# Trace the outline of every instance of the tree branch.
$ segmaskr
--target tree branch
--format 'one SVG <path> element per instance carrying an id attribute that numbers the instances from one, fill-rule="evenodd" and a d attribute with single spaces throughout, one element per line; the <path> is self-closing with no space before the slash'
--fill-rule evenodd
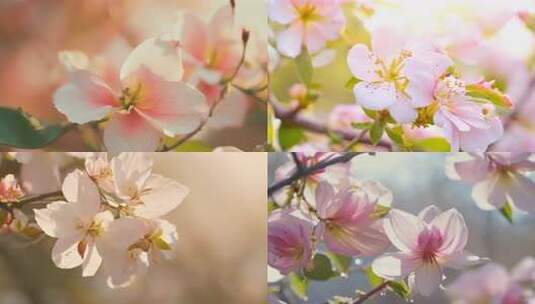
<path id="1" fill-rule="evenodd" d="M 384 282 L 373 289 L 367 293 L 363 295 L 354 301 L 353 304 L 359 304 L 363 303 L 367 300 L 375 295 L 380 292 L 388 286 L 390 282 L 388 281 L 384 281 Z"/>
<path id="2" fill-rule="evenodd" d="M 349 161 L 358 155 L 365 153 L 349 152 L 336 157 L 330 158 L 320 162 L 312 166 L 308 167 L 304 167 L 300 170 L 296 170 L 296 171 L 293 175 L 272 185 L 268 189 L 268 195 L 271 196 L 277 191 L 284 187 L 289 185 L 301 178 L 314 174 L 316 172 L 336 164 L 348 162 Z"/>
<path id="3" fill-rule="evenodd" d="M 276 117 L 282 120 L 303 128 L 310 132 L 327 135 L 330 134 L 335 134 L 345 140 L 352 142 L 357 138 L 362 143 L 370 145 L 373 145 L 369 139 L 362 135 L 362 132 L 358 132 L 350 130 L 334 129 L 330 129 L 322 123 L 313 119 L 300 115 L 299 112 L 294 109 L 287 108 L 278 102 L 271 99 L 270 103 L 274 111 Z M 378 146 L 392 150 L 391 144 L 382 140 L 375 146 Z"/>

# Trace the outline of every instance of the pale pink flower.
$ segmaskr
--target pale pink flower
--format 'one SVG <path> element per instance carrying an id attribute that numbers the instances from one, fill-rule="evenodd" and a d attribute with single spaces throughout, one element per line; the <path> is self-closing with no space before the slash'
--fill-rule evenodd
<path id="1" fill-rule="evenodd" d="M 289 210 L 276 211 L 271 214 L 268 220 L 268 265 L 278 270 L 284 274 L 288 274 L 289 272 L 301 270 L 308 266 L 311 261 L 312 255 L 312 244 L 311 240 L 312 234 L 312 224 L 308 221 L 291 214 Z"/>
<path id="2" fill-rule="evenodd" d="M 391 210 L 384 223 L 385 232 L 389 239 L 399 252 L 386 254 L 376 259 L 372 264 L 373 271 L 379 276 L 388 280 L 398 280 L 409 276 L 409 283 L 419 293 L 425 296 L 430 296 L 443 280 L 443 267 L 460 267 L 479 260 L 479 258 L 470 256 L 464 251 L 468 238 L 468 231 L 463 217 L 457 210 L 451 209 L 442 213 L 434 206 L 430 206 L 420 212 L 418 216 L 396 209 Z"/>
<path id="3" fill-rule="evenodd" d="M 15 152 L 10 152 L 13 157 L 20 163 L 21 163 L 20 176 L 21 183 L 25 191 L 29 194 L 35 195 L 59 190 L 61 186 L 61 180 L 60 167 L 66 163 L 69 159 L 65 154 L 57 153 L 49 153 L 38 151 L 31 152 L 27 151 L 19 151 Z"/>
<path id="4" fill-rule="evenodd" d="M 101 265 L 102 259 L 100 254 L 101 248 L 100 238 L 105 232 L 108 226 L 115 219 L 110 211 L 101 211 L 101 201 L 98 189 L 88 176 L 80 170 L 76 170 L 68 175 L 65 179 L 62 188 L 63 194 L 67 201 L 58 201 L 48 204 L 46 208 L 34 210 L 36 221 L 45 234 L 57 239 L 52 251 L 52 259 L 57 267 L 68 269 L 82 265 L 83 276 L 93 276 Z"/>
<path id="5" fill-rule="evenodd" d="M 337 39 L 340 35 L 342 29 L 345 25 L 345 18 L 339 0 L 269 0 L 268 5 L 268 10 L 269 18 L 273 21 L 289 27 L 279 34 L 277 41 L 278 49 L 283 55 L 294 58 L 300 54 L 303 46 L 307 48 L 309 52 L 314 53 L 323 49 L 328 41 Z"/>
<path id="6" fill-rule="evenodd" d="M 182 202 L 189 192 L 188 188 L 174 180 L 152 173 L 153 162 L 146 153 L 122 153 L 111 160 L 111 166 L 115 191 L 113 194 L 119 201 L 114 202 L 120 208 L 122 213 L 128 215 L 133 215 L 151 219 L 162 216 L 172 211 Z"/>
<path id="7" fill-rule="evenodd" d="M 69 82 L 58 89 L 54 95 L 54 103 L 58 110 L 65 114 L 71 122 L 82 124 L 100 120 L 109 117 L 104 133 L 104 142 L 109 151 L 152 151 L 156 149 L 163 134 L 170 136 L 189 133 L 199 126 L 207 117 L 208 109 L 205 97 L 195 89 L 181 81 L 183 73 L 180 49 L 176 48 L 177 42 L 164 40 L 159 38 L 153 38 L 144 42 L 132 51 L 123 64 L 120 71 L 120 87 L 115 87 L 113 83 L 107 83 L 101 78 L 86 70 L 76 70 L 70 73 Z"/>
<path id="8" fill-rule="evenodd" d="M 389 27 L 374 27 L 371 32 L 371 51 L 365 44 L 358 44 L 349 51 L 347 61 L 349 67 L 353 75 L 361 81 L 354 86 L 354 93 L 357 103 L 365 108 L 373 110 L 387 110 L 397 122 L 406 123 L 413 121 L 417 116 L 416 108 L 424 107 L 432 103 L 434 88 L 436 81 L 447 69 L 452 63 L 451 59 L 433 46 L 422 43 L 411 43 L 402 38 L 403 34 Z"/>
<path id="9" fill-rule="evenodd" d="M 464 273 L 451 284 L 447 288 L 447 292 L 454 301 L 455 304 L 475 304 L 482 303 L 505 304 L 527 304 L 528 300 L 535 301 L 535 294 L 522 286 L 529 286 L 535 282 L 534 259 L 531 257 L 527 257 L 514 267 L 510 274 L 501 264 L 490 263 L 476 270 Z M 522 276 L 527 274 L 529 278 L 526 280 Z"/>
<path id="10" fill-rule="evenodd" d="M 149 265 L 160 262 L 164 259 L 169 259 L 173 257 L 174 247 L 178 239 L 175 226 L 164 220 L 146 220 L 141 218 L 125 217 L 116 220 L 110 225 L 105 237 L 104 242 L 106 245 L 103 252 L 104 262 L 103 267 L 105 272 L 108 277 L 107 281 L 109 288 L 114 288 L 125 287 L 132 283 L 139 274 L 143 274 L 147 269 Z"/>
<path id="11" fill-rule="evenodd" d="M 390 243 L 383 230 L 382 221 L 372 217 L 376 207 L 377 201 L 372 200 L 368 195 L 364 189 L 350 186 L 345 187 L 337 191 L 328 182 L 321 182 L 316 189 L 315 194 L 315 201 L 318 214 L 320 221 L 317 230 L 318 235 L 324 240 L 327 247 L 330 251 L 340 254 L 350 256 L 369 256 L 381 253 L 387 248 Z"/>
<path id="12" fill-rule="evenodd" d="M 438 109 L 434 115 L 434 121 L 437 126 L 442 127 L 453 151 L 463 150 L 469 152 L 482 152 L 486 151 L 489 145 L 502 137 L 503 133 L 503 126 L 501 120 L 496 116 L 493 105 L 481 105 L 471 100 L 466 92 L 466 85 L 463 81 L 452 76 L 449 76 L 437 82 L 434 92 L 434 97 L 438 104 Z"/>
<path id="13" fill-rule="evenodd" d="M 98 186 L 98 187 L 107 192 L 114 192 L 113 174 L 110 161 L 109 162 L 107 153 L 102 152 L 100 153 L 92 153 L 86 156 L 85 157 L 85 168 L 87 173 L 93 180 Z"/>
<path id="14" fill-rule="evenodd" d="M 5 202 L 15 202 L 25 195 L 17 180 L 13 174 L 9 174 L 5 176 L 0 180 L 0 203 Z"/>
<path id="15" fill-rule="evenodd" d="M 328 125 L 331 129 L 340 130 L 352 130 L 355 128 L 351 125 L 354 123 L 370 123 L 374 121 L 365 114 L 364 110 L 360 106 L 356 105 L 347 105 L 336 105 L 329 115 Z"/>
<path id="16" fill-rule="evenodd" d="M 472 197 L 480 208 L 487 210 L 491 210 L 497 208 L 502 208 L 507 202 L 511 203 L 519 209 L 528 212 L 535 212 L 535 203 L 533 199 L 535 196 L 535 182 L 526 175 L 529 173 L 535 171 L 535 162 L 531 158 L 532 154 L 528 153 L 490 152 L 483 155 L 473 154 L 465 154 L 449 158 L 446 167 L 446 173 L 451 179 L 467 181 L 474 184 L 472 192 Z"/>

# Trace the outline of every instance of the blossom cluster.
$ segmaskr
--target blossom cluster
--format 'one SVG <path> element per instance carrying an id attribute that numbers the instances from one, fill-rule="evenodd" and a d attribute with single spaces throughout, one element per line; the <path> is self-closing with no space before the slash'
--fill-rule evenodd
<path id="1" fill-rule="evenodd" d="M 172 257 L 178 237 L 175 226 L 162 217 L 174 210 L 188 195 L 188 188 L 176 181 L 153 172 L 153 164 L 150 155 L 142 153 L 122 153 L 110 159 L 106 153 L 77 153 L 74 158 L 70 156 L 71 161 L 78 162 L 80 157 L 83 162 L 82 168 L 77 168 L 67 173 L 61 184 L 61 190 L 36 195 L 29 190 L 25 190 L 18 184 L 13 175 L 7 175 L 1 182 L 2 211 L 22 221 L 23 225 L 14 226 L 6 219 L 4 225 L 12 231 L 28 236 L 27 225 L 33 228 L 31 237 L 43 235 L 56 239 L 51 253 L 52 261 L 58 268 L 69 269 L 81 267 L 83 277 L 94 276 L 99 270 L 106 276 L 108 286 L 112 288 L 125 287 L 132 283 L 138 275 L 143 274 L 150 265 Z M 28 152 L 17 152 L 15 158 L 20 159 L 32 157 Z M 27 206 L 32 206 L 35 222 L 26 211 Z M 35 182 L 31 178 L 24 182 Z"/>
<path id="2" fill-rule="evenodd" d="M 517 66 L 505 76 L 487 66 L 499 60 L 493 57 L 487 62 L 478 62 L 477 56 L 489 52 L 491 37 L 498 36 L 500 30 L 510 23 L 521 22 L 522 16 L 528 16 L 533 6 L 517 4 L 513 7 L 499 6 L 500 0 L 485 3 L 496 23 L 491 25 L 485 21 L 488 16 L 473 16 L 461 22 L 470 13 L 458 12 L 453 0 L 447 0 L 442 6 L 432 1 L 423 7 L 431 6 L 439 14 L 426 28 L 413 31 L 410 22 L 417 22 L 424 17 L 411 17 L 415 8 L 421 2 L 408 0 L 392 6 L 399 10 L 394 12 L 386 5 L 372 1 L 271 0 L 269 4 L 269 16 L 277 33 L 273 43 L 281 56 L 295 62 L 300 82 L 288 87 L 274 88 L 274 99 L 289 100 L 290 115 L 283 110 L 284 105 L 277 100 L 272 102 L 275 117 L 313 133 L 323 133 L 328 139 L 312 135 L 295 140 L 288 144 L 286 138 L 280 138 L 284 149 L 304 151 L 312 146 L 317 151 L 327 151 L 340 148 L 340 142 L 351 137 L 359 141 L 350 145 L 350 149 L 358 143 L 368 144 L 367 151 L 377 145 L 398 150 L 414 150 L 484 152 L 495 148 L 504 137 L 513 115 L 506 114 L 518 110 L 526 97 L 513 92 L 514 80 L 508 79 L 508 91 L 497 80 L 523 71 Z M 319 122 L 310 120 L 312 116 L 325 117 L 309 105 L 327 101 L 325 98 L 338 98 L 344 92 L 330 93 L 335 85 L 343 91 L 343 85 L 333 83 L 339 69 L 338 57 L 343 57 L 351 78 L 344 86 L 352 91 L 354 105 L 342 104 L 336 99 L 328 102 L 335 104 L 324 126 L 318 127 Z M 278 58 L 280 74 L 288 70 L 287 63 Z M 459 21 L 457 31 L 442 19 Z M 280 137 L 286 137 L 284 125 L 277 132 Z M 300 98 L 295 99 L 296 87 L 300 87 Z M 532 87 L 528 84 L 525 89 L 529 98 Z M 353 32 L 365 32 L 367 38 Z M 504 151 L 517 151 L 513 146 Z M 334 69 L 324 69 L 331 64 Z M 273 146 L 279 146 L 275 138 Z M 330 94 L 334 97 L 321 97 Z M 305 118 L 297 119 L 300 114 Z M 337 74 L 348 74 L 344 71 Z"/>
<path id="3" fill-rule="evenodd" d="M 398 209 L 391 191 L 379 182 L 354 178 L 350 172 L 351 163 L 336 163 L 299 178 L 273 194 L 268 219 L 268 265 L 285 277 L 291 277 L 290 282 L 297 280 L 325 280 L 357 271 L 364 271 L 373 287 L 378 282 L 385 282 L 381 288 L 390 288 L 404 298 L 415 294 L 430 296 L 446 283 L 446 267 L 462 273 L 446 289 L 448 295 L 462 303 L 479 303 L 477 299 L 500 299 L 496 303 L 527 303 L 535 298 L 534 290 L 530 286 L 535 283 L 533 259 L 528 258 L 510 275 L 500 266 L 466 250 L 469 243 L 469 231 L 463 215 L 455 207 L 444 211 L 431 203 L 417 214 Z M 454 171 L 464 180 L 478 183 L 474 188 L 474 198 L 480 207 L 485 203 L 499 209 L 505 204 L 512 204 L 522 211 L 533 212 L 533 180 L 524 174 L 532 168 L 533 160 L 529 154 L 502 153 L 489 153 L 484 155 L 452 154 L 446 162 L 446 172 L 451 178 Z M 339 154 L 333 153 L 295 153 L 293 160 L 279 167 L 275 174 L 275 184 L 293 176 L 302 170 L 335 159 Z M 285 303 L 276 299 L 276 291 L 269 296 L 272 303 Z M 497 274 L 484 280 L 474 280 L 475 277 L 483 277 L 491 272 Z M 336 303 L 353 303 L 357 300 L 346 299 Z M 299 289 L 293 290 L 298 296 L 306 297 Z M 463 272 L 478 266 L 474 272 Z M 465 282 L 470 282 L 470 289 Z"/>

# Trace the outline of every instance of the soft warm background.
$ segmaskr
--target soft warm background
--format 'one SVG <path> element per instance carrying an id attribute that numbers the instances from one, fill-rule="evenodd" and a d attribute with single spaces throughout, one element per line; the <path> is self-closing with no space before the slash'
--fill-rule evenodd
<path id="1" fill-rule="evenodd" d="M 0 0 L 0 90 L 1 94 L 0 105 L 15 108 L 21 107 L 26 111 L 46 122 L 59 122 L 67 120 L 53 107 L 52 94 L 65 80 L 64 71 L 56 57 L 60 50 L 80 50 L 91 56 L 103 52 L 110 44 L 124 39 L 132 48 L 146 39 L 170 31 L 172 25 L 180 22 L 180 14 L 189 11 L 208 21 L 219 7 L 229 4 L 229 0 L 100 0 L 84 1 L 62 0 Z M 249 151 L 266 141 L 266 116 L 264 110 L 251 102 L 245 123 L 245 127 L 203 132 L 200 137 L 212 146 L 236 146 Z M 236 12 L 237 24 L 252 30 L 252 39 L 263 42 L 267 41 L 267 12 L 264 0 L 236 0 L 237 8 Z M 52 150 L 63 151 L 80 151 L 79 135 L 72 132 L 64 137 Z M 255 50 L 257 56 L 262 57 L 267 51 L 266 47 Z M 251 42 L 249 49 L 254 50 Z"/>
<path id="2" fill-rule="evenodd" d="M 98 275 L 94 278 L 82 279 L 80 270 L 61 270 L 54 267 L 49 253 L 54 240 L 47 238 L 36 244 L 19 243 L 0 235 L 0 304 L 73 304 L 113 303 L 144 304 L 148 303 L 169 304 L 239 303 L 248 304 L 262 303 L 265 299 L 266 257 L 266 212 L 265 203 L 267 156 L 263 153 L 166 153 L 154 155 L 156 172 L 175 179 L 189 187 L 191 192 L 182 204 L 166 218 L 177 226 L 179 237 L 176 260 L 166 262 L 151 268 L 149 274 L 127 289 L 111 290 L 105 286 L 105 278 Z"/>
<path id="3" fill-rule="evenodd" d="M 535 255 L 535 216 L 525 214 L 515 211 L 514 225 L 510 225 L 498 212 L 487 212 L 479 209 L 471 199 L 471 185 L 469 184 L 448 179 L 444 172 L 444 159 L 451 154 L 429 153 L 379 153 L 375 156 L 357 156 L 352 163 L 352 174 L 360 179 L 367 180 L 375 180 L 382 183 L 393 192 L 393 207 L 413 213 L 417 213 L 430 204 L 434 204 L 444 210 L 451 208 L 456 208 L 463 214 L 469 230 L 469 240 L 466 249 L 471 252 L 480 256 L 487 257 L 510 268 L 526 255 Z M 309 292 L 309 303 L 315 304 L 324 303 L 333 295 L 353 296 L 356 288 L 363 290 L 370 290 L 365 277 L 359 274 L 354 274 L 347 279 L 339 278 L 324 282 L 312 283 Z M 418 296 L 413 299 L 415 304 L 441 304 L 449 303 L 443 292 L 437 291 L 433 297 L 426 298 Z M 372 304 L 398 304 L 407 303 L 389 293 L 366 302 Z M 269 164 L 270 170 L 270 179 L 273 179 L 273 170 L 287 160 L 287 155 L 282 153 L 270 154 Z M 457 276 L 459 272 L 447 272 L 448 278 L 447 283 Z M 290 303 L 302 303 L 297 300 Z"/>

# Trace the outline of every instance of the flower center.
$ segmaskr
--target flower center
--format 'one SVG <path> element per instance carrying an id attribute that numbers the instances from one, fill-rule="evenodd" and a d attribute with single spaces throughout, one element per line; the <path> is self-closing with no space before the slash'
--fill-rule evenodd
<path id="1" fill-rule="evenodd" d="M 443 103 L 448 104 L 453 102 L 452 98 L 455 96 L 461 96 L 466 94 L 466 85 L 463 81 L 456 78 L 452 76 L 448 76 L 441 80 L 435 89 L 435 97 L 439 102 Z"/>
<path id="2" fill-rule="evenodd" d="M 384 81 L 393 83 L 395 85 L 396 91 L 404 95 L 408 98 L 411 98 L 405 91 L 409 83 L 408 78 L 401 74 L 401 70 L 403 69 L 405 60 L 413 55 L 411 52 L 406 50 L 402 50 L 398 57 L 394 58 L 389 64 L 378 58 L 376 59 L 376 63 L 379 68 L 375 71 L 378 76 Z"/>
<path id="3" fill-rule="evenodd" d="M 314 4 L 307 3 L 297 8 L 297 14 L 299 15 L 299 19 L 304 23 L 306 24 L 311 22 L 320 20 L 322 16 L 317 13 L 317 8 Z"/>
<path id="4" fill-rule="evenodd" d="M 124 111 L 130 112 L 132 109 L 141 98 L 141 91 L 142 87 L 141 84 L 137 84 L 133 89 L 129 87 L 124 88 L 122 92 L 122 96 L 119 99 L 121 106 Z"/>
<path id="5" fill-rule="evenodd" d="M 426 263 L 432 263 L 436 262 L 437 253 L 443 242 L 443 237 L 439 230 L 434 227 L 430 228 L 432 229 L 428 229 L 419 234 L 418 239 L 418 253 L 423 261 Z"/>

